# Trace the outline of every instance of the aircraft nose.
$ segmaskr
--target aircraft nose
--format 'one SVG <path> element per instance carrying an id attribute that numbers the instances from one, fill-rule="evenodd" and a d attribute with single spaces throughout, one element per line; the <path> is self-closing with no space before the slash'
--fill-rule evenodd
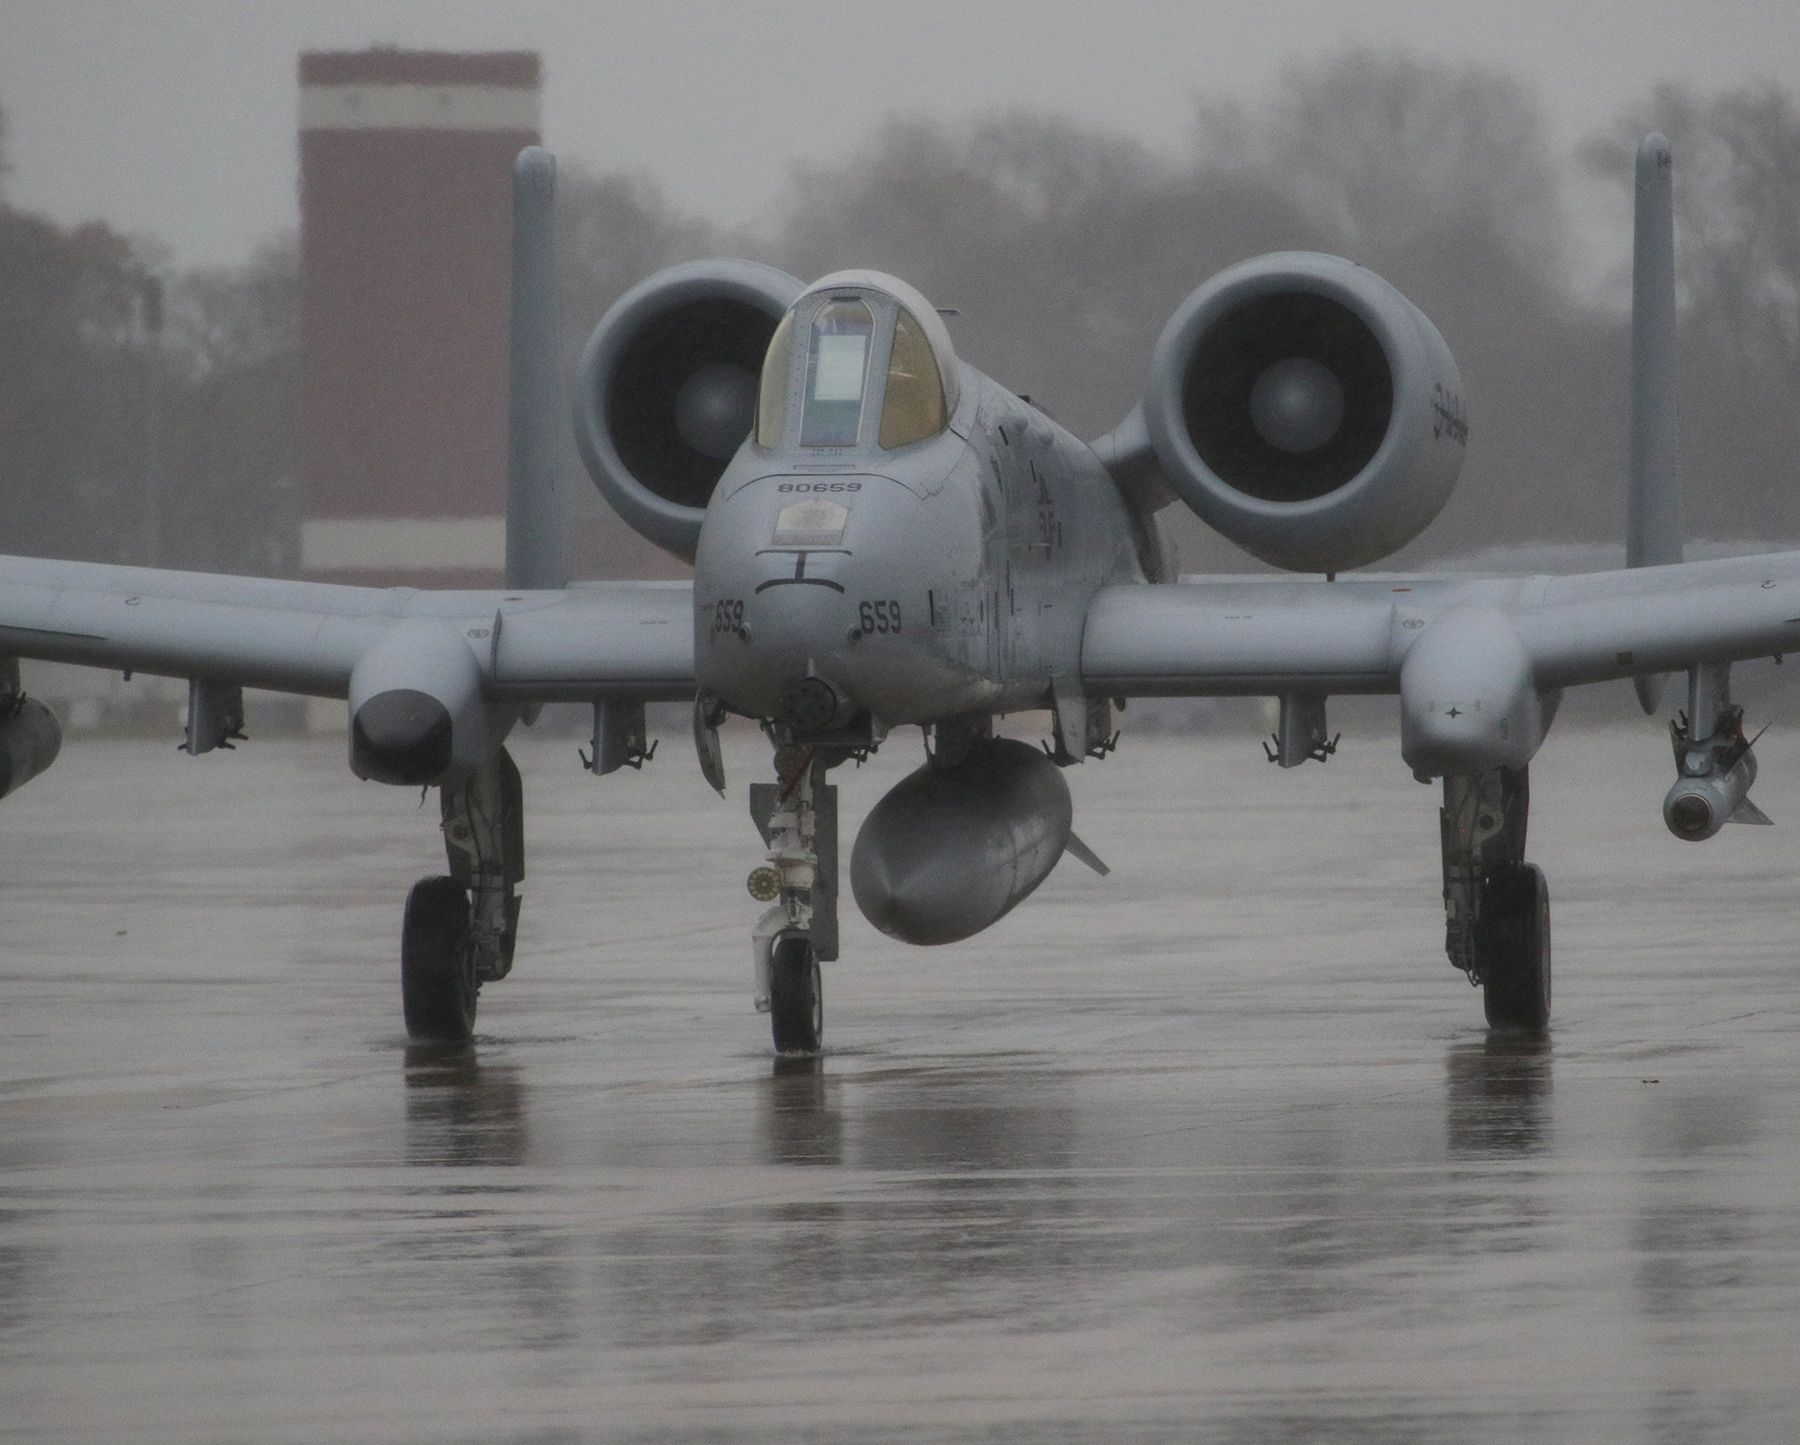
<path id="1" fill-rule="evenodd" d="M 785 723 L 799 733 L 816 733 L 847 725 L 864 712 L 890 723 L 904 719 L 909 707 L 935 706 L 941 666 L 932 650 L 932 599 L 947 597 L 952 584 L 943 580 L 949 547 L 921 547 L 921 528 L 932 521 L 918 489 L 885 476 L 774 476 L 755 479 L 709 506 L 696 563 L 698 614 L 696 665 L 700 685 L 738 713 Z M 961 533 L 940 525 L 939 532 L 953 540 Z"/>

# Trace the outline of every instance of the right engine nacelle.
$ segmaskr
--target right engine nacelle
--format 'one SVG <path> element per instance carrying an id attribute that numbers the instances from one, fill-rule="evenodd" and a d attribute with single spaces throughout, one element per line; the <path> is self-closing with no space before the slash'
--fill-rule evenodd
<path id="1" fill-rule="evenodd" d="M 1200 287 L 1177 309 L 1158 341 L 1142 413 L 1163 474 L 1185 502 L 1212 527 L 1265 562 L 1292 570 L 1333 572 L 1377 561 L 1410 540 L 1437 514 L 1452 490 L 1463 459 L 1467 433 L 1457 368 L 1446 343 L 1431 322 L 1396 290 L 1370 271 L 1335 256 L 1294 252 L 1260 257 L 1227 269 Z"/>
<path id="2" fill-rule="evenodd" d="M 761 363 L 777 324 L 803 288 L 798 280 L 774 268 L 747 261 L 713 260 L 668 267 L 627 292 L 605 313 L 586 346 L 578 372 L 574 411 L 577 444 L 587 469 L 606 500 L 639 535 L 686 561 L 693 560 L 701 519 L 715 483 L 752 428 Z"/>

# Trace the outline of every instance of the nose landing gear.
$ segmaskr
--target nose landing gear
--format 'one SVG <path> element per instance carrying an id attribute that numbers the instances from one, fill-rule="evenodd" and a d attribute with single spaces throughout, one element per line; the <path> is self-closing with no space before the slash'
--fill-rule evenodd
<path id="1" fill-rule="evenodd" d="M 752 932 L 757 969 L 756 1007 L 770 1014 L 774 1048 L 782 1055 L 816 1055 L 822 1048 L 823 1007 L 820 963 L 838 957 L 838 865 L 836 788 L 823 782 L 828 769 L 849 754 L 842 749 L 783 742 L 775 750 L 777 781 L 750 786 L 750 812 L 768 848 L 768 864 L 752 872 L 749 891 L 760 901 L 774 901 Z"/>

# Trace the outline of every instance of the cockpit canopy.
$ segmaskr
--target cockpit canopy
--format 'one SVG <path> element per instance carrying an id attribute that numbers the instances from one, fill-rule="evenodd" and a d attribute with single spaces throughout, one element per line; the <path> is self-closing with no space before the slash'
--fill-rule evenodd
<path id="1" fill-rule="evenodd" d="M 824 277 L 800 297 L 779 324 L 766 353 L 759 390 L 755 440 L 763 449 L 897 449 L 934 437 L 945 429 L 958 401 L 958 372 L 954 352 L 940 316 L 916 290 L 889 275 L 849 270 Z"/>

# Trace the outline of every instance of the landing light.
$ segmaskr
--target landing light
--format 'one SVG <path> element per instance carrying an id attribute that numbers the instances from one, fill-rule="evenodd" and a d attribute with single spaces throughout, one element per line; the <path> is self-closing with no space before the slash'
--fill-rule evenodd
<path id="1" fill-rule="evenodd" d="M 785 506 L 777 516 L 772 546 L 833 547 L 841 543 L 849 515 L 847 507 L 828 499 L 811 498 Z"/>

